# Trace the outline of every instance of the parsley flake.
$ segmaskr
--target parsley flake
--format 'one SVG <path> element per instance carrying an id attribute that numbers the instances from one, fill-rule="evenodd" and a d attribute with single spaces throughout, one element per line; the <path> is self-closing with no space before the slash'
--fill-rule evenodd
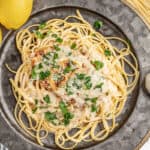
<path id="1" fill-rule="evenodd" d="M 63 114 L 64 118 L 64 125 L 68 125 L 70 122 L 70 120 L 75 116 L 73 114 L 68 111 L 67 106 L 62 100 L 59 104 L 59 108 L 60 108 Z"/>
<path id="2" fill-rule="evenodd" d="M 71 47 L 69 48 L 74 49 L 75 49 L 77 45 L 75 44 L 77 43 L 72 43 Z"/>
<path id="3" fill-rule="evenodd" d="M 47 96 L 43 97 L 43 99 L 48 105 L 50 103 L 50 99 L 49 95 L 45 95 Z"/>
<path id="4" fill-rule="evenodd" d="M 103 62 L 96 60 L 91 62 L 94 66 L 96 70 L 101 70 L 99 69 L 103 68 L 104 64 Z"/>
<path id="5" fill-rule="evenodd" d="M 93 25 L 96 30 L 100 29 L 103 25 L 103 22 L 98 20 L 97 19 L 94 23 L 94 25 Z"/>
<path id="6" fill-rule="evenodd" d="M 104 83 L 102 81 L 99 85 L 98 83 L 94 88 L 94 89 L 98 88 L 101 89 Z"/>
<path id="7" fill-rule="evenodd" d="M 57 37 L 56 40 L 56 42 L 61 43 L 63 42 L 63 39 L 59 37 Z"/>
<path id="8" fill-rule="evenodd" d="M 76 73 L 77 79 L 82 80 L 85 78 L 85 74 L 81 73 L 82 74 L 77 74 Z"/>
<path id="9" fill-rule="evenodd" d="M 55 38 L 57 38 L 57 34 L 52 34 L 51 36 Z"/>
<path id="10" fill-rule="evenodd" d="M 59 46 L 58 45 L 54 45 L 54 49 L 57 51 L 60 51 L 61 50 Z"/>
<path id="11" fill-rule="evenodd" d="M 36 108 L 32 109 L 32 113 L 34 114 L 37 110 L 39 108 L 35 107 Z"/>
<path id="12" fill-rule="evenodd" d="M 46 78 L 50 75 L 50 71 L 46 70 L 48 71 L 43 72 L 42 70 L 39 74 L 39 78 L 40 80 L 44 80 Z"/>
<path id="13" fill-rule="evenodd" d="M 44 29 L 46 25 L 46 22 L 42 22 L 39 26 L 38 28 L 40 29 Z"/>
<path id="14" fill-rule="evenodd" d="M 96 112 L 97 110 L 97 108 L 95 104 L 92 104 L 91 107 L 91 112 Z"/>
<path id="15" fill-rule="evenodd" d="M 105 56 L 111 56 L 111 51 L 107 49 L 104 51 Z"/>
<path id="16" fill-rule="evenodd" d="M 56 119 L 57 119 L 56 114 L 53 113 L 48 111 L 49 112 L 45 112 L 45 119 L 50 122 L 51 122 Z"/>

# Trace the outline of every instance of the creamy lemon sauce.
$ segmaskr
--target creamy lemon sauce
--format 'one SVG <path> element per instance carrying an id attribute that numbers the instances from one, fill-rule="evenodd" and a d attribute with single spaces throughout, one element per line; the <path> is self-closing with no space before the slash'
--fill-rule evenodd
<path id="1" fill-rule="evenodd" d="M 96 50 L 90 51 L 88 49 L 84 49 L 84 55 L 78 50 L 72 50 L 70 47 L 61 45 L 59 47 L 59 51 L 49 48 L 44 50 L 42 54 L 37 55 L 32 53 L 34 64 L 32 67 L 32 70 L 36 66 L 41 65 L 41 67 L 35 71 L 38 75 L 42 71 L 44 72 L 50 69 L 51 73 L 50 78 L 54 82 L 62 78 L 66 78 L 63 84 L 57 85 L 55 89 L 51 89 L 51 85 L 49 83 L 49 78 L 44 81 L 40 81 L 39 77 L 35 79 L 31 78 L 27 88 L 26 88 L 28 100 L 34 105 L 35 98 L 38 102 L 37 106 L 41 109 L 37 109 L 36 114 L 32 114 L 32 106 L 30 114 L 36 117 L 40 118 L 44 118 L 44 113 L 50 110 L 53 114 L 54 112 L 58 119 L 61 118 L 57 120 L 58 125 L 62 125 L 61 121 L 63 120 L 61 112 L 59 108 L 59 103 L 63 100 L 68 106 L 69 112 L 75 116 L 71 120 L 69 126 L 71 128 L 79 125 L 81 119 L 87 121 L 92 121 L 96 120 L 97 112 L 99 109 L 99 105 L 104 104 L 104 111 L 108 113 L 111 111 L 112 100 L 112 96 L 120 96 L 121 93 L 116 85 L 104 76 L 108 74 L 112 71 L 106 66 L 111 64 L 105 57 L 101 56 L 101 53 Z M 41 83 L 41 88 L 46 88 L 50 89 L 46 93 L 45 90 L 35 91 L 30 91 L 30 87 L 32 90 L 35 86 L 33 85 L 35 80 L 39 80 Z M 71 62 L 73 63 L 71 67 L 75 69 L 66 73 L 62 72 L 66 69 L 65 68 L 63 62 Z M 92 62 L 93 61 L 99 61 L 103 63 L 103 65 L 100 69 L 96 69 Z M 43 99 L 43 95 L 48 95 L 51 102 L 48 105 Z M 59 68 L 53 68 L 52 64 L 54 57 L 57 53 L 57 58 L 55 59 L 56 67 L 58 64 Z M 89 81 L 91 85 L 87 88 L 85 84 L 86 77 Z M 84 76 L 84 79 L 78 79 L 78 75 Z M 97 100 L 93 103 L 89 100 L 94 98 Z M 96 111 L 91 108 L 94 103 Z"/>

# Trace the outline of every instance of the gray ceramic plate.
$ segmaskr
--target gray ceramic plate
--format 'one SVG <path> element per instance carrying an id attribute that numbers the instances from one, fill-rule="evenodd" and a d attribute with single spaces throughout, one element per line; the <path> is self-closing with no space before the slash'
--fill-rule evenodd
<path id="1" fill-rule="evenodd" d="M 15 69 L 19 68 L 18 67 L 21 63 L 20 55 L 17 50 L 16 48 L 15 39 L 16 34 L 19 30 L 15 31 L 10 31 L 7 35 L 1 47 L 0 54 L 0 94 L 1 92 L 0 99 L 1 107 L 4 118 L 12 129 L 19 135 L 27 141 L 33 144 L 38 148 L 40 147 L 35 140 L 30 138 L 18 125 L 15 120 L 14 117 L 13 113 L 16 102 L 12 92 L 11 87 L 9 82 L 9 78 L 13 77 L 13 74 L 8 71 L 5 66 L 6 62 L 11 68 Z M 103 21 L 104 25 L 100 30 L 101 33 L 106 36 L 117 36 L 129 41 L 129 40 L 126 36 L 118 27 L 118 26 L 113 23 L 104 16 L 90 10 L 84 8 L 76 7 L 63 6 L 61 7 L 56 7 L 43 10 L 35 14 L 33 14 L 29 20 L 21 29 L 29 25 L 42 22 L 53 18 L 63 18 L 69 15 L 75 14 L 75 10 L 79 9 L 81 13 L 86 20 L 92 24 L 93 24 L 95 20 L 99 20 Z M 129 94 L 129 96 L 123 111 L 121 115 L 116 119 L 119 124 L 118 128 L 107 138 L 113 138 L 113 134 L 126 122 L 134 108 L 137 99 L 139 88 L 139 82 L 130 96 Z M 49 148 L 57 148 L 55 144 L 53 139 L 53 135 L 49 135 L 48 139 L 44 141 L 45 145 L 44 149 Z M 87 148 L 96 144 L 100 144 L 102 142 L 91 142 L 89 143 L 80 143 L 77 148 L 79 148 L 77 149 Z M 119 47 L 122 46 L 118 43 L 112 43 L 116 46 Z M 134 54 L 135 52 L 133 48 L 132 45 L 131 45 L 133 52 Z M 129 56 L 129 58 L 132 63 L 132 60 Z M 130 70 L 127 66 L 128 71 L 131 71 Z"/>

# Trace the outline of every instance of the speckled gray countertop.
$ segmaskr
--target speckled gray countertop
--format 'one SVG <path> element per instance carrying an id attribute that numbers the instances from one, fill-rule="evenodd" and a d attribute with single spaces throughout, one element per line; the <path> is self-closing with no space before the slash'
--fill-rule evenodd
<path id="1" fill-rule="evenodd" d="M 141 67 L 142 77 L 142 81 L 145 74 L 150 71 L 150 32 L 140 18 L 131 10 L 123 4 L 118 0 L 34 0 L 33 13 L 41 9 L 61 5 L 72 5 L 85 7 L 96 11 L 102 14 L 107 17 L 119 26 L 126 34 L 133 44 L 139 58 L 140 63 Z M 142 86 L 142 82 L 137 103 L 134 110 L 132 114 L 126 123 L 115 135 L 117 140 L 112 140 L 114 138 L 108 139 L 107 143 L 105 142 L 101 143 L 101 146 L 97 145 L 89 149 L 92 150 L 100 150 L 98 149 L 107 150 L 134 150 L 136 146 L 150 129 L 150 97 L 144 92 Z M 32 145 L 27 143 L 22 139 L 15 134 L 4 121 L 0 115 L 0 143 L 4 144 L 9 150 L 37 150 Z M 3 29 L 6 35 L 7 30 Z M 1 144 L 0 147 L 1 149 Z"/>

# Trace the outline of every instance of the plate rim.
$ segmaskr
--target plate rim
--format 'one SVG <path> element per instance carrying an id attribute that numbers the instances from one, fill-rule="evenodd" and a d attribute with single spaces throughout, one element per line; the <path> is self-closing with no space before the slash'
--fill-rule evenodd
<path id="1" fill-rule="evenodd" d="M 135 49 L 134 46 L 131 41 L 128 37 L 124 32 L 120 26 L 115 23 L 109 18 L 108 17 L 101 14 L 101 13 L 94 10 L 90 8 L 80 6 L 76 5 L 56 5 L 58 6 L 54 6 L 40 9 L 40 10 L 31 13 L 31 14 L 27 21 L 20 27 L 16 30 L 12 30 L 8 31 L 8 32 L 4 37 L 0 47 L 0 74 L 1 72 L 2 63 L 1 59 L 3 51 L 3 47 L 4 47 L 7 40 L 14 32 L 18 32 L 20 29 L 21 28 L 25 26 L 30 20 L 30 19 L 39 14 L 45 11 L 54 10 L 52 9 L 67 8 L 79 9 L 84 10 L 93 13 L 103 18 L 115 26 L 122 35 L 129 40 L 131 48 L 133 53 L 137 59 L 138 64 L 139 76 L 137 84 L 137 93 L 135 97 L 136 97 L 135 104 L 132 108 L 129 114 L 124 121 L 125 122 L 121 124 L 117 130 L 112 133 L 114 134 L 112 134 L 105 139 L 106 140 L 101 141 L 97 141 L 89 146 L 87 147 L 82 147 L 77 149 L 84 149 L 84 148 L 88 149 L 92 147 L 100 144 L 104 142 L 107 142 L 107 138 L 108 139 L 114 135 L 118 133 L 116 132 L 119 131 L 126 123 L 131 116 L 134 110 L 138 100 L 140 91 L 140 86 L 142 82 L 142 78 L 143 74 L 141 70 L 142 66 L 141 66 L 139 58 Z M 0 96 L 0 113 L 2 117 L 10 128 L 11 128 L 13 132 L 27 142 L 34 145 L 34 146 L 43 150 L 48 150 L 53 149 L 51 150 L 59 149 L 58 145 L 56 148 L 49 146 L 51 147 L 47 147 L 39 145 L 38 143 L 31 140 L 26 137 L 25 136 L 24 134 L 20 133 L 20 131 L 14 127 L 12 122 L 9 121 L 6 111 L 3 109 L 1 99 L 3 99 L 3 94 L 1 93 Z M 1 82 L 1 78 L 0 81 L 0 85 L 2 85 Z M 1 91 L 1 87 L 0 86 L 0 91 Z"/>

